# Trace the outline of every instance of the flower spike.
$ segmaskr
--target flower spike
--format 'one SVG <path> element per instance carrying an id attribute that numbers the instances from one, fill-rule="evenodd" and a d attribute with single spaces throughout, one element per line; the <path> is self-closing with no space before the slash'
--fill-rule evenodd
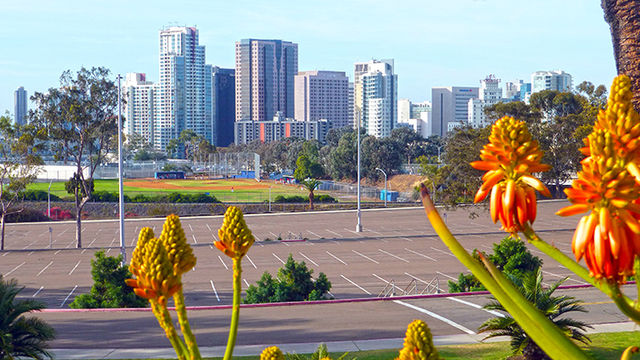
<path id="1" fill-rule="evenodd" d="M 226 255 L 234 259 L 240 259 L 245 255 L 254 242 L 255 240 L 243 217 L 242 211 L 233 205 L 227 208 L 222 226 L 218 231 L 219 239 L 221 239 L 213 244 Z"/>

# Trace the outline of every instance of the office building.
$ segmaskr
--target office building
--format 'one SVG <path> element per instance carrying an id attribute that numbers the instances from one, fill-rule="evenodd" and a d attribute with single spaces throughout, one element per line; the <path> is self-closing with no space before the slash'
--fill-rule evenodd
<path id="1" fill-rule="evenodd" d="M 408 123 L 409 119 L 411 119 L 411 112 L 412 104 L 410 100 L 408 99 L 399 99 L 398 102 L 397 106 L 398 110 L 398 123 Z"/>
<path id="2" fill-rule="evenodd" d="M 17 125 L 25 125 L 27 122 L 27 93 L 25 89 L 21 86 L 14 92 L 14 123 Z"/>
<path id="3" fill-rule="evenodd" d="M 295 101 L 294 112 L 296 120 L 305 121 L 315 121 L 323 119 L 327 120 L 330 128 L 338 128 L 351 125 L 351 115 L 349 112 L 349 80 L 344 72 L 324 71 L 306 71 L 298 73 L 295 77 Z"/>
<path id="4" fill-rule="evenodd" d="M 487 126 L 489 124 L 486 118 L 485 112 L 485 108 L 496 104 L 502 100 L 502 88 L 499 87 L 500 79 L 498 79 L 493 75 L 488 75 L 486 78 L 480 81 L 481 85 L 479 89 L 479 97 L 476 99 L 470 99 L 468 102 L 468 125 L 478 128 Z"/>
<path id="5" fill-rule="evenodd" d="M 294 78 L 298 71 L 298 45 L 294 43 L 280 40 L 268 40 L 244 39 L 236 43 L 236 75 L 235 79 L 236 97 L 236 121 L 248 120 L 263 121 L 271 120 L 279 111 L 286 117 L 294 117 Z"/>
<path id="6" fill-rule="evenodd" d="M 371 71 L 375 65 L 376 69 L 385 68 L 390 68 L 392 74 L 394 67 L 394 59 L 386 59 L 378 60 L 374 59 L 367 62 L 359 62 L 354 64 L 354 88 L 353 92 L 354 96 L 353 115 L 354 113 L 353 122 L 355 128 L 357 124 L 356 121 L 360 121 L 361 126 L 364 126 L 363 110 L 366 106 L 364 103 L 365 100 L 362 80 L 363 76 Z M 395 112 L 397 117 L 397 104 L 394 99 L 396 110 Z M 397 95 L 397 84 L 395 84 L 396 92 Z M 397 82 L 397 76 L 395 78 Z"/>
<path id="7" fill-rule="evenodd" d="M 553 71 L 538 71 L 531 74 L 531 81 L 532 87 L 531 92 L 534 93 L 546 90 L 556 90 L 562 92 L 569 92 L 572 88 L 572 76 L 564 71 L 558 70 Z"/>
<path id="8" fill-rule="evenodd" d="M 212 123 L 212 144 L 218 147 L 225 147 L 234 142 L 235 103 L 235 70 L 213 67 L 212 70 Z"/>
<path id="9" fill-rule="evenodd" d="M 432 135 L 437 135 L 442 137 L 446 136 L 447 132 L 456 127 L 465 125 L 468 121 L 468 104 L 470 99 L 478 98 L 479 91 L 478 87 L 457 87 L 438 87 L 432 88 Z"/>

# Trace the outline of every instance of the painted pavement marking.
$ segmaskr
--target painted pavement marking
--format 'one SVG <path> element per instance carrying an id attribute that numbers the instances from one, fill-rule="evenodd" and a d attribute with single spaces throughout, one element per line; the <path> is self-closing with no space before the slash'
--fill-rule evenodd
<path id="1" fill-rule="evenodd" d="M 351 280 L 349 279 L 345 276 L 341 274 L 340 276 L 344 279 L 364 292 L 369 295 L 373 295 L 371 293 L 357 284 Z"/>

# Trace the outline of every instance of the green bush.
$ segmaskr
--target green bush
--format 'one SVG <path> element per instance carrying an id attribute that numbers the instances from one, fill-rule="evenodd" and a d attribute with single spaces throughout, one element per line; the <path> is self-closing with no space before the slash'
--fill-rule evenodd
<path id="1" fill-rule="evenodd" d="M 33 209 L 26 208 L 21 211 L 7 214 L 5 218 L 5 222 L 9 223 L 26 222 L 34 222 L 47 221 L 50 219 L 46 215 L 46 209 L 44 213 Z"/>
<path id="2" fill-rule="evenodd" d="M 22 192 L 21 193 L 21 197 L 26 201 L 47 201 L 48 199 L 48 195 L 49 195 L 47 191 L 39 190 L 26 190 Z M 50 200 L 53 201 L 60 201 L 59 197 L 53 194 L 50 195 Z"/>
<path id="3" fill-rule="evenodd" d="M 290 254 L 285 264 L 279 270 L 276 278 L 267 272 L 264 272 L 260 280 L 254 285 L 250 285 L 246 293 L 245 303 L 262 303 L 275 302 L 298 301 L 308 301 L 319 300 L 327 298 L 331 285 L 325 274 L 321 272 L 315 282 L 311 277 L 313 270 L 307 268 L 305 262 L 297 263 Z"/>
<path id="4" fill-rule="evenodd" d="M 119 194 L 111 192 L 103 191 L 96 191 L 92 193 L 92 201 L 95 202 L 119 202 Z"/>
<path id="5" fill-rule="evenodd" d="M 330 195 L 322 194 L 323 195 L 318 195 L 314 197 L 314 202 L 323 203 L 337 203 L 338 201 Z"/>
<path id="6" fill-rule="evenodd" d="M 125 194 L 124 199 L 125 202 L 141 203 L 217 203 L 221 202 L 214 196 L 201 193 L 194 194 L 173 192 L 166 195 L 150 195 L 138 194 L 132 197 Z M 119 201 L 119 193 L 103 191 L 95 191 L 92 195 L 92 201 L 97 202 L 108 202 L 113 203 Z"/>
<path id="7" fill-rule="evenodd" d="M 90 260 L 92 268 L 91 272 L 94 283 L 89 293 L 78 295 L 69 306 L 72 308 L 119 308 L 144 307 L 147 305 L 147 301 L 135 295 L 132 289 L 125 284 L 125 280 L 132 277 L 127 265 L 121 266 L 122 256 L 114 257 L 106 256 L 104 251 L 102 250 L 95 253 L 95 259 Z"/>
<path id="8" fill-rule="evenodd" d="M 308 196 L 293 195 L 287 196 L 279 195 L 274 198 L 273 203 L 308 203 L 309 200 Z M 323 195 L 318 195 L 314 196 L 314 202 L 319 203 L 335 203 L 338 201 L 329 195 Z"/>
<path id="9" fill-rule="evenodd" d="M 493 254 L 486 256 L 495 266 L 507 276 L 511 276 L 517 279 L 521 279 L 526 275 L 537 270 L 542 264 L 542 260 L 532 254 L 526 247 L 522 240 L 509 236 L 502 239 L 500 243 L 493 245 Z M 460 273 L 457 283 L 451 280 L 448 282 L 449 292 L 453 293 L 458 292 L 469 292 L 486 290 L 482 284 L 471 274 L 464 274 Z M 480 261 L 477 250 L 474 250 L 472 255 L 476 260 Z"/>

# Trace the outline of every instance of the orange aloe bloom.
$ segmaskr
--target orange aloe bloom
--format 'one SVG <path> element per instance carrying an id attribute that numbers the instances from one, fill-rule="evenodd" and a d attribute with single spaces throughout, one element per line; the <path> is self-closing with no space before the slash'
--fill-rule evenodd
<path id="1" fill-rule="evenodd" d="M 558 211 L 557 215 L 568 216 L 590 211 L 589 215 L 583 216 L 579 222 L 572 241 L 572 250 L 578 262 L 583 256 L 593 278 L 605 278 L 618 282 L 624 282 L 625 277 L 633 274 L 633 262 L 636 254 L 640 254 L 640 207 L 639 203 L 640 193 L 637 174 L 638 148 L 640 132 L 640 118 L 631 105 L 631 94 L 629 79 L 623 75 L 617 77 L 614 81 L 606 110 L 600 112 L 593 131 L 585 140 L 587 147 L 581 150 L 588 156 L 581 162 L 583 166 L 571 188 L 564 190 L 568 198 L 573 204 Z"/>
<path id="2" fill-rule="evenodd" d="M 524 122 L 505 116 L 494 123 L 489 139 L 489 144 L 485 145 L 480 154 L 481 161 L 472 162 L 471 166 L 479 170 L 487 171 L 482 178 L 484 182 L 474 197 L 476 203 L 482 201 L 490 194 L 490 210 L 492 220 L 496 223 L 499 219 L 505 231 L 513 233 L 520 231 L 526 223 L 533 223 L 536 217 L 537 207 L 535 190 L 546 196 L 550 196 L 550 192 L 542 182 L 531 174 L 549 170 L 550 166 L 540 162 L 543 155 L 536 140 L 532 140 Z"/>

